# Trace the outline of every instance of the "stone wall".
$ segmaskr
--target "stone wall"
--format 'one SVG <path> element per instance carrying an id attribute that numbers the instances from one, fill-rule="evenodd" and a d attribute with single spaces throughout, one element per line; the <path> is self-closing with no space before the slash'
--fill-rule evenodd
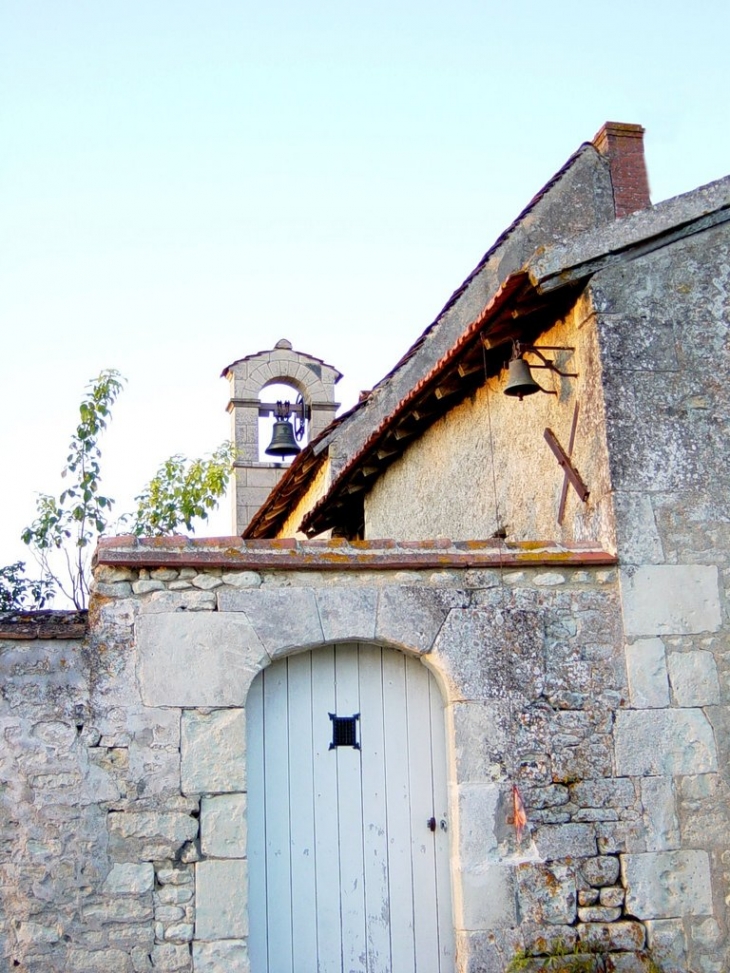
<path id="1" fill-rule="evenodd" d="M 198 828 L 198 802 L 182 796 L 180 785 L 180 718 L 174 712 L 144 707 L 124 683 L 129 661 L 131 616 L 121 603 L 109 602 L 102 627 L 86 639 L 48 640 L 42 637 L 0 640 L 2 749 L 0 899 L 0 961 L 3 969 L 42 973 L 111 970 L 117 971 L 190 969 L 189 944 L 193 932 L 194 877 L 191 864 Z"/>
<path id="2" fill-rule="evenodd" d="M 71 642 L 7 641 L 2 645 L 4 764 L 3 865 L 3 952 L 9 969 L 55 971 L 243 971 L 247 970 L 245 700 L 252 679 L 271 659 L 333 641 L 368 641 L 418 655 L 436 676 L 445 699 L 448 730 L 453 899 L 458 972 L 501 971 L 516 949 L 554 942 L 602 942 L 622 969 L 641 970 L 647 933 L 673 970 L 719 970 L 723 901 L 713 897 L 714 848 L 702 834 L 679 834 L 691 806 L 718 806 L 716 743 L 699 710 L 697 670 L 686 676 L 672 743 L 656 708 L 641 708 L 641 668 L 625 668 L 617 573 L 601 552 L 457 544 L 384 546 L 278 542 L 218 546 L 175 539 L 170 547 L 107 541 L 100 553 L 88 640 Z M 646 760 L 666 752 L 668 760 L 691 762 L 693 773 L 683 774 L 675 821 L 664 778 Z M 512 819 L 512 788 L 516 783 L 526 804 L 529 832 L 518 842 Z M 636 715 L 651 717 L 651 749 L 636 748 Z"/>
<path id="3" fill-rule="evenodd" d="M 708 950 L 694 968 L 718 973 L 730 967 L 727 945 L 730 932 L 727 892 L 730 875 L 730 663 L 727 603 L 730 549 L 727 501 L 727 437 L 730 424 L 730 359 L 727 353 L 730 323 L 730 240 L 726 228 L 711 229 L 625 265 L 598 274 L 590 285 L 597 311 L 606 403 L 607 433 L 617 517 L 616 523 L 631 709 L 621 713 L 616 726 L 617 772 L 641 776 L 645 802 L 653 808 L 651 825 L 641 841 L 632 842 L 624 867 L 632 907 L 646 915 L 651 937 Z M 715 918 L 690 923 L 684 906 L 673 897 L 688 881 L 697 883 L 697 908 L 712 909 Z"/>

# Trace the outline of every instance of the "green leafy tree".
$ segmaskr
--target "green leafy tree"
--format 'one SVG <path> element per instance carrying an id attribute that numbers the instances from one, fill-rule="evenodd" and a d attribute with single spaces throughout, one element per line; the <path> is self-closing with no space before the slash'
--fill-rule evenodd
<path id="1" fill-rule="evenodd" d="M 29 546 L 40 565 L 44 579 L 49 579 L 79 610 L 87 607 L 89 591 L 89 561 L 98 537 L 109 527 L 114 500 L 100 492 L 101 472 L 99 439 L 111 417 L 111 410 L 125 382 L 115 369 L 104 370 L 88 387 L 79 408 L 79 422 L 69 444 L 69 450 L 62 476 L 69 484 L 57 498 L 48 494 L 40 494 L 36 503 L 36 519 L 21 534 L 22 540 Z M 233 464 L 234 446 L 224 442 L 210 457 L 188 461 L 178 454 L 166 460 L 138 497 L 136 514 L 123 516 L 119 522 L 136 535 L 156 535 L 172 533 L 182 524 L 188 532 L 194 532 L 193 519 L 207 519 L 228 486 Z M 8 604 L 20 608 L 23 591 L 27 600 L 35 589 L 9 582 Z M 20 579 L 27 585 L 42 585 L 38 590 L 48 600 L 51 589 L 42 586 L 48 582 L 30 582 Z M 16 564 L 4 569 L 10 578 L 17 577 Z"/>
<path id="2" fill-rule="evenodd" d="M 53 597 L 54 591 L 53 581 L 49 578 L 31 579 L 25 577 L 25 562 L 18 561 L 12 564 L 0 568 L 0 612 L 41 609 Z"/>
<path id="3" fill-rule="evenodd" d="M 131 524 L 132 532 L 137 535 L 157 536 L 173 533 L 181 526 L 192 533 L 194 519 L 207 519 L 211 511 L 217 507 L 219 499 L 225 492 L 230 478 L 235 451 L 233 443 L 223 443 L 207 458 L 200 458 L 189 461 L 180 454 L 174 455 L 162 463 L 155 475 L 136 499 L 138 505 Z"/>
<path id="4" fill-rule="evenodd" d="M 88 386 L 79 408 L 79 422 L 71 439 L 62 477 L 70 482 L 57 498 L 48 494 L 38 495 L 36 506 L 37 518 L 21 533 L 21 539 L 29 546 L 40 565 L 44 576 L 52 577 L 60 590 L 80 609 L 86 607 L 89 588 L 88 561 L 96 539 L 107 527 L 114 501 L 99 492 L 101 477 L 99 438 L 106 428 L 113 405 L 123 388 L 123 379 L 115 369 L 104 370 Z M 52 558 L 57 553 L 66 565 L 63 574 L 54 569 Z"/>

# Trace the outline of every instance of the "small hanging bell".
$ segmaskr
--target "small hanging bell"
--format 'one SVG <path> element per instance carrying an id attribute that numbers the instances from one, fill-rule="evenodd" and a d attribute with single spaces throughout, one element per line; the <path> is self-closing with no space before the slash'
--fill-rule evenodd
<path id="1" fill-rule="evenodd" d="M 301 451 L 300 447 L 297 443 L 295 437 L 294 430 L 291 423 L 288 419 L 277 419 L 274 424 L 272 438 L 271 442 L 264 452 L 268 455 L 281 458 L 291 455 L 296 455 Z"/>
<path id="2" fill-rule="evenodd" d="M 518 397 L 521 401 L 524 396 L 531 395 L 541 390 L 541 387 L 536 383 L 531 374 L 529 366 L 522 356 L 518 356 L 509 361 L 508 366 L 508 381 L 503 393 L 509 396 Z"/>

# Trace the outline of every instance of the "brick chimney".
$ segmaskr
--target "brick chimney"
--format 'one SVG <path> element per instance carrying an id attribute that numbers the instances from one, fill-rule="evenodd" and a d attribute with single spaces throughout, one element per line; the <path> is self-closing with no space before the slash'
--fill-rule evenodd
<path id="1" fill-rule="evenodd" d="M 596 148 L 609 162 L 613 190 L 615 217 L 619 218 L 651 206 L 643 143 L 644 128 L 640 125 L 612 122 L 606 122 L 593 139 Z"/>

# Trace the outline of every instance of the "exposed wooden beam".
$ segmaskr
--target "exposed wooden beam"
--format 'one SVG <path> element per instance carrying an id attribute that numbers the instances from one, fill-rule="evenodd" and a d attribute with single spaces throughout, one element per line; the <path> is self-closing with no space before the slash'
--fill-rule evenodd
<path id="1" fill-rule="evenodd" d="M 456 393 L 464 390 L 463 382 L 454 379 L 443 383 L 436 387 L 435 392 L 436 398 L 440 400 Z"/>
<path id="2" fill-rule="evenodd" d="M 461 378 L 466 378 L 478 373 L 482 373 L 484 369 L 484 363 L 480 358 L 476 357 L 473 360 L 460 363 L 457 369 L 458 373 Z"/>

